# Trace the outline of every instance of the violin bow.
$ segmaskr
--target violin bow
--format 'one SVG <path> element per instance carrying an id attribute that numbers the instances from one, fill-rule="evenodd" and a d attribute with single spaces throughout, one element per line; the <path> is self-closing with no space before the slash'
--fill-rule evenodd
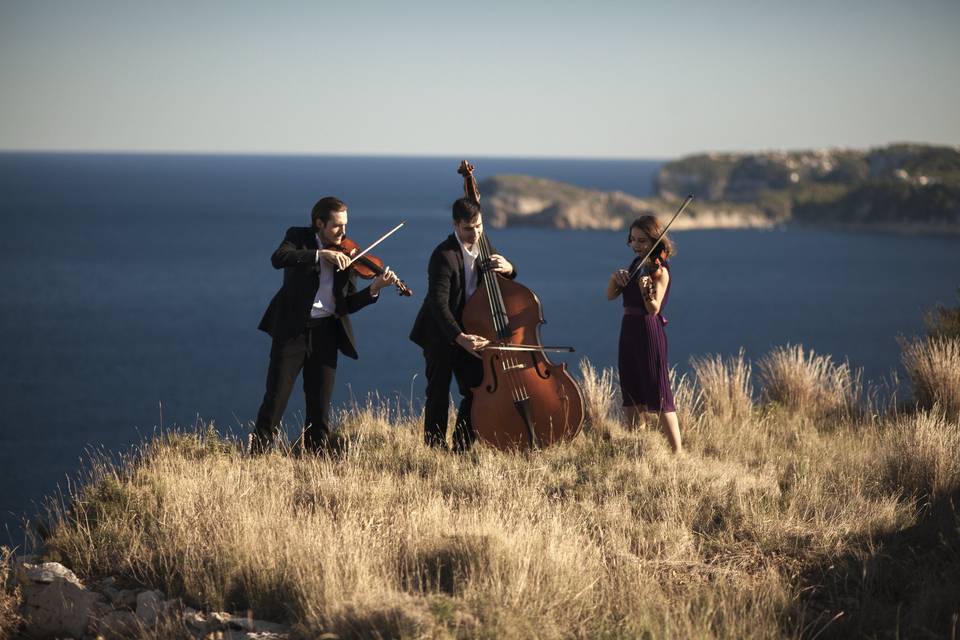
<path id="1" fill-rule="evenodd" d="M 653 244 L 650 249 L 640 262 L 629 272 L 628 280 L 632 280 L 635 275 L 639 271 L 649 258 L 657 247 L 661 239 L 666 235 L 667 231 L 673 223 L 693 199 L 693 195 L 689 194 L 680 207 L 663 230 L 657 239 Z"/>
<path id="2" fill-rule="evenodd" d="M 353 256 L 348 263 L 345 268 L 347 268 L 395 232 L 405 225 L 406 221 L 405 220 L 383 235 L 367 247 L 367 248 Z"/>

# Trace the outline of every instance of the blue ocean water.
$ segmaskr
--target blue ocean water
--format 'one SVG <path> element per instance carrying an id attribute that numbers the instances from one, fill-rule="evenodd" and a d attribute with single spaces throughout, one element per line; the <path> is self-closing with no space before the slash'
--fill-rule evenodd
<path id="1" fill-rule="evenodd" d="M 338 195 L 350 205 L 349 235 L 363 245 L 405 218 L 409 224 L 378 251 L 418 295 L 411 300 L 384 292 L 381 301 L 353 316 L 360 360 L 340 359 L 335 403 L 370 393 L 423 397 L 422 358 L 407 336 L 425 291 L 427 259 L 434 246 L 450 233 L 449 204 L 462 193 L 456 158 L 0 154 L 0 213 L 5 224 L 0 244 L 4 299 L 0 313 L 0 410 L 0 519 L 15 544 L 21 515 L 78 470 L 88 446 L 120 451 L 163 426 L 213 420 L 222 429 L 247 430 L 261 399 L 270 339 L 255 328 L 282 275 L 268 263 L 287 226 L 308 224 L 312 202 L 324 195 Z M 738 230 L 677 232 L 668 331 L 671 360 L 686 370 L 691 356 L 709 353 L 734 354 L 742 347 L 755 359 L 776 345 L 799 343 L 864 368 L 867 377 L 877 379 L 898 367 L 897 335 L 920 332 L 922 312 L 936 303 L 953 304 L 960 277 L 959 239 L 803 230 L 775 231 Z M 614 366 L 621 308 L 602 295 L 609 273 L 630 261 L 623 233 L 522 229 L 488 230 L 497 248 L 519 267 L 519 280 L 538 293 L 548 323 L 540 330 L 544 343 L 574 345 L 578 353 L 554 358 L 575 368 L 580 356 L 602 366 Z M 474 158 L 479 178 L 510 172 L 538 175 L 589 187 L 646 195 L 659 162 Z M 287 413 L 291 433 L 303 413 L 302 393 L 296 389 Z"/>

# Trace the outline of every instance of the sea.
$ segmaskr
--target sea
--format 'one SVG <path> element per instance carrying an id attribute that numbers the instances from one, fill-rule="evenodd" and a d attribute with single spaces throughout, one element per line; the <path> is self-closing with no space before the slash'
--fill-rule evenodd
<path id="1" fill-rule="evenodd" d="M 363 246 L 403 220 L 407 225 L 374 251 L 407 282 L 416 295 L 405 299 L 385 290 L 378 302 L 353 316 L 360 360 L 340 358 L 334 402 L 340 407 L 375 395 L 416 408 L 424 396 L 423 359 L 407 336 L 426 289 L 426 266 L 431 250 L 451 232 L 450 204 L 463 193 L 456 157 L 275 156 L 0 153 L 0 265 L 3 285 L 0 324 L 0 544 L 24 545 L 23 521 L 43 512 L 45 500 L 70 492 L 92 455 L 121 454 L 163 430 L 213 424 L 224 433 L 243 434 L 250 428 L 263 393 L 270 339 L 255 327 L 282 277 L 268 259 L 289 226 L 308 225 L 312 203 L 327 194 L 342 198 L 349 206 L 348 236 Z M 960 274 L 960 237 L 796 229 L 692 230 L 673 233 L 677 254 L 671 263 L 672 289 L 666 310 L 670 362 L 686 373 L 694 356 L 744 354 L 754 362 L 776 346 L 798 344 L 861 369 L 866 382 L 886 385 L 903 377 L 897 338 L 922 333 L 924 312 L 937 304 L 956 305 Z M 542 344 L 574 346 L 575 353 L 550 356 L 576 370 L 582 357 L 601 367 L 615 367 L 621 307 L 603 295 L 609 274 L 631 261 L 625 232 L 487 228 L 495 247 L 518 267 L 519 281 L 537 293 L 543 308 Z M 529 174 L 591 188 L 648 196 L 661 160 L 602 160 L 472 157 L 479 179 L 499 174 Z M 295 436 L 305 412 L 302 391 L 296 388 L 285 416 L 287 433 Z"/>

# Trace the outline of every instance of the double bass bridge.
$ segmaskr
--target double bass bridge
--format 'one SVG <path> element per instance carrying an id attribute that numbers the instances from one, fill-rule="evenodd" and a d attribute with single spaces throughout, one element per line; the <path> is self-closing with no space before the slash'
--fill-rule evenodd
<path id="1" fill-rule="evenodd" d="M 519 362 L 507 362 L 505 361 L 501 363 L 502 372 L 507 372 L 524 370 L 530 368 L 530 365 Z"/>

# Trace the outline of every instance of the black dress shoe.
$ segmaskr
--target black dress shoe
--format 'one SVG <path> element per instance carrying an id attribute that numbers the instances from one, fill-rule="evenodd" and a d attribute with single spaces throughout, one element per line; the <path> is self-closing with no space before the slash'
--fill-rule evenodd
<path id="1" fill-rule="evenodd" d="M 266 454 L 272 449 L 273 445 L 272 439 L 268 439 L 254 432 L 250 434 L 249 433 L 247 451 L 248 455 L 252 457 Z"/>

